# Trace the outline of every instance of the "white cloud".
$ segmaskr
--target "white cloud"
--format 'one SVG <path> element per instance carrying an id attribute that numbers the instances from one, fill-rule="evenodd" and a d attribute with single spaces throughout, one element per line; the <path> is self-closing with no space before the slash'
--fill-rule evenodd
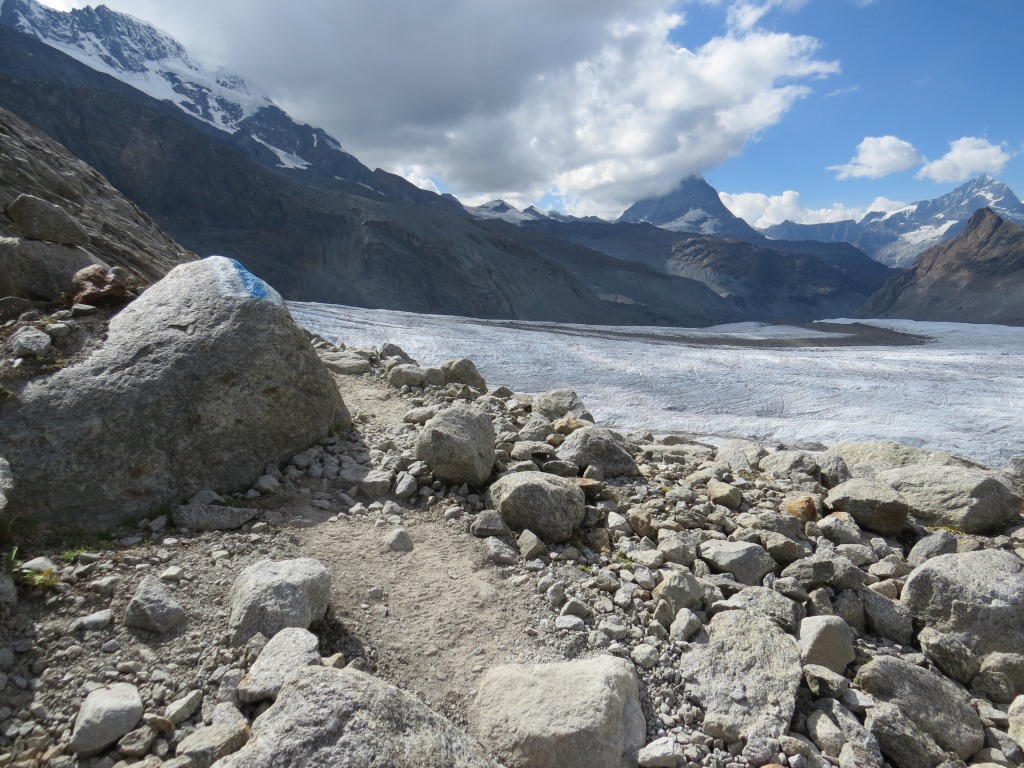
<path id="1" fill-rule="evenodd" d="M 869 178 L 876 179 L 894 173 L 906 170 L 925 160 L 910 143 L 891 135 L 876 137 L 866 137 L 858 144 L 856 156 L 848 163 L 842 165 L 828 166 L 827 170 L 836 171 L 837 179 L 842 180 L 850 178 Z"/>
<path id="2" fill-rule="evenodd" d="M 999 174 L 1012 155 L 1005 150 L 1003 146 L 990 143 L 987 139 L 976 137 L 963 137 L 950 143 L 950 151 L 943 157 L 925 164 L 915 176 L 920 179 L 927 179 L 938 183 L 962 181 L 984 172 Z"/>
<path id="3" fill-rule="evenodd" d="M 891 211 L 906 207 L 906 203 L 881 197 L 876 198 L 870 205 L 862 207 L 849 207 L 841 203 L 835 203 L 827 208 L 814 209 L 805 207 L 801 201 L 799 192 L 787 190 L 778 195 L 769 195 L 761 193 L 742 193 L 736 194 L 720 193 L 721 200 L 732 212 L 756 228 L 765 228 L 788 220 L 802 224 L 813 224 L 846 220 L 852 219 L 858 221 L 869 211 Z"/>
<path id="4" fill-rule="evenodd" d="M 797 10 L 806 4 L 807 0 L 740 0 L 731 4 L 727 13 L 728 24 L 739 31 L 749 31 L 759 23 L 763 17 L 776 8 L 781 8 L 792 11 Z"/>
<path id="5" fill-rule="evenodd" d="M 386 3 L 360 0 L 248 0 L 106 0 L 110 7 L 147 19 L 195 50 L 217 55 L 223 64 L 259 85 L 296 118 L 324 127 L 364 163 L 400 173 L 413 168 L 419 178 L 435 178 L 458 197 L 536 200 L 546 195 L 564 199 L 573 213 L 615 216 L 635 200 L 668 191 L 687 175 L 699 173 L 740 153 L 749 141 L 784 118 L 791 105 L 809 92 L 810 83 L 839 71 L 837 63 L 821 59 L 818 41 L 811 37 L 765 31 L 756 24 L 767 10 L 799 7 L 805 0 L 770 0 L 723 3 L 723 33 L 688 49 L 673 42 L 671 34 L 686 22 L 674 0 L 523 0 L 512 5 L 502 0 L 392 0 Z"/>

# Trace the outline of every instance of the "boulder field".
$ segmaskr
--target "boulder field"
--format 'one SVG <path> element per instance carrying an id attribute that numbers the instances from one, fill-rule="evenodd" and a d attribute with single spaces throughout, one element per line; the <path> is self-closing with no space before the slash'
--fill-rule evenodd
<path id="1" fill-rule="evenodd" d="M 61 542 L 25 537 L 0 580 L 0 768 L 158 768 L 343 765 L 370 766 L 658 767 L 1015 766 L 1024 764 L 1024 525 L 1013 477 L 954 457 L 890 443 L 848 444 L 817 452 L 736 440 L 721 445 L 600 428 L 575 392 L 522 393 L 490 385 L 468 359 L 423 366 L 396 346 L 353 350 L 297 328 L 273 291 L 228 260 L 214 258 L 179 266 L 111 319 L 103 342 L 70 366 L 28 379 L 0 409 L 0 515 L 17 514 L 60 529 L 98 528 L 107 538 Z M 5 359 L 32 359 L 15 334 L 49 327 L 42 316 L 7 326 Z"/>

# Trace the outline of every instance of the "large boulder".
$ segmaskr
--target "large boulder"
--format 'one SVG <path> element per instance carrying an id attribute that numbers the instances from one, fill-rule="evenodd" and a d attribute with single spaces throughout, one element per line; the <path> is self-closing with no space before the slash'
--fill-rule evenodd
<path id="1" fill-rule="evenodd" d="M 89 235 L 79 222 L 59 206 L 28 194 L 21 194 L 7 208 L 7 212 L 19 232 L 26 239 L 46 241 L 67 246 L 77 246 L 88 245 L 90 241 Z"/>
<path id="2" fill-rule="evenodd" d="M 942 555 L 931 558 L 910 573 L 901 596 L 901 602 L 918 622 L 939 635 L 932 637 L 931 643 L 939 648 L 962 646 L 980 660 L 992 654 L 1019 654 L 1024 652 L 1024 561 L 1010 552 L 999 550 L 983 550 L 975 552 Z"/>
<path id="3" fill-rule="evenodd" d="M 243 748 L 217 762 L 217 768 L 299 768 L 305 766 L 386 766 L 390 768 L 422 768 L 426 766 L 444 766 L 452 768 L 497 768 L 478 743 L 412 696 L 387 683 L 350 668 L 340 670 L 328 667 L 312 666 L 300 671 L 281 688 L 274 704 L 253 722 L 251 736 Z"/>
<path id="4" fill-rule="evenodd" d="M 330 594 L 330 573 L 322 563 L 312 558 L 300 558 L 292 560 L 278 561 L 262 560 L 244 569 L 235 580 L 229 596 L 230 613 L 229 630 L 235 644 L 242 644 L 258 632 L 271 639 L 282 628 L 291 627 L 307 628 L 311 623 L 322 618 L 327 610 Z"/>
<path id="5" fill-rule="evenodd" d="M 764 749 L 768 739 L 778 738 L 787 733 L 794 712 L 796 695 L 802 679 L 800 651 L 796 641 L 767 617 L 744 610 L 729 610 L 717 614 L 710 620 L 705 638 L 698 635 L 679 660 L 679 667 L 687 682 L 687 693 L 695 697 L 705 711 L 704 729 L 709 735 L 730 742 L 746 739 L 750 748 Z"/>
<path id="6" fill-rule="evenodd" d="M 573 431 L 564 441 L 557 451 L 558 459 L 573 464 L 582 469 L 592 466 L 602 471 L 605 477 L 626 476 L 638 475 L 638 468 L 633 458 L 617 441 L 609 430 L 597 427 L 585 427 Z"/>
<path id="7" fill-rule="evenodd" d="M 921 465 L 883 471 L 876 475 L 878 480 L 889 484 L 903 496 L 909 505 L 911 515 L 925 525 L 950 527 L 969 533 L 999 533 L 1021 512 L 1022 499 L 988 472 L 970 467 Z"/>
<path id="8" fill-rule="evenodd" d="M 126 683 L 117 683 L 93 691 L 87 696 L 77 715 L 68 747 L 80 757 L 88 757 L 96 754 L 111 745 L 134 728 L 144 713 L 143 701 L 136 686 Z"/>
<path id="9" fill-rule="evenodd" d="M 848 466 L 853 467 L 859 464 L 873 464 L 891 468 L 922 465 L 943 466 L 977 466 L 973 463 L 945 452 L 919 448 L 891 441 L 861 441 L 857 442 L 838 443 L 832 447 L 825 453 L 841 457 Z"/>
<path id="10" fill-rule="evenodd" d="M 753 586 L 760 585 L 765 576 L 775 568 L 775 561 L 763 546 L 747 542 L 736 542 L 712 539 L 702 543 L 699 548 L 700 557 L 710 566 L 711 570 L 717 573 L 732 573 L 738 582 Z"/>
<path id="11" fill-rule="evenodd" d="M 178 266 L 110 321 L 107 342 L 86 360 L 26 386 L 16 402 L 0 406 L 0 453 L 9 461 L 17 483 L 9 504 L 24 520 L 68 527 L 101 527 L 183 501 L 205 487 L 225 491 L 247 489 L 267 462 L 282 462 L 333 431 L 348 428 L 348 414 L 333 380 L 276 292 L 231 259 L 214 257 Z"/>
<path id="12" fill-rule="evenodd" d="M 533 397 L 532 411 L 551 422 L 568 415 L 593 423 L 594 419 L 575 391 L 567 388 L 560 388 L 541 393 Z"/>
<path id="13" fill-rule="evenodd" d="M 944 750 L 954 752 L 960 759 L 967 760 L 985 745 L 985 736 L 981 720 L 967 697 L 957 685 L 940 674 L 922 668 L 898 658 L 888 657 L 877 657 L 860 669 L 854 683 L 877 700 L 894 706 L 925 736 Z M 882 740 L 883 751 L 887 747 Z"/>
<path id="14" fill-rule="evenodd" d="M 487 391 L 486 381 L 471 360 L 463 358 L 445 360 L 439 367 L 444 374 L 446 384 L 464 384 L 483 392 Z"/>
<path id="15" fill-rule="evenodd" d="M 36 301 L 53 302 L 70 296 L 73 290 L 73 278 L 80 270 L 100 263 L 98 259 L 83 248 L 15 238 L 0 238 L 0 297 L 12 296 Z"/>
<path id="16" fill-rule="evenodd" d="M 528 529 L 547 543 L 560 543 L 569 538 L 576 527 L 583 521 L 585 514 L 585 495 L 578 485 L 568 479 L 538 472 L 523 472 L 507 475 L 492 484 L 487 495 L 488 506 L 496 510 L 509 527 L 518 530 Z"/>
<path id="17" fill-rule="evenodd" d="M 909 508 L 905 499 L 889 485 L 866 479 L 851 479 L 832 488 L 824 502 L 829 509 L 848 513 L 861 528 L 885 536 L 896 536 L 905 527 L 909 512 Z"/>
<path id="18" fill-rule="evenodd" d="M 484 745 L 520 768 L 631 768 L 637 764 L 637 751 L 645 745 L 646 728 L 639 697 L 639 681 L 632 664 L 608 655 L 588 660 L 546 664 L 501 666 L 488 670 L 481 680 L 471 713 L 472 731 Z"/>
<path id="19" fill-rule="evenodd" d="M 474 486 L 482 486 L 490 476 L 495 460 L 495 435 L 491 419 L 483 410 L 475 406 L 456 405 L 442 411 L 425 423 L 418 436 L 416 446 L 416 456 L 429 464 L 435 476 L 445 482 L 460 485 L 464 483 Z"/>

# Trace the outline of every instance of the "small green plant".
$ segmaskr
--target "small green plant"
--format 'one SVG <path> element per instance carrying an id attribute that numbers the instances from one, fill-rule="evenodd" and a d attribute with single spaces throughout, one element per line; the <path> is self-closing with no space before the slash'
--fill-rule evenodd
<path id="1" fill-rule="evenodd" d="M 40 572 L 24 571 L 18 571 L 18 580 L 22 583 L 27 585 L 44 589 L 51 589 L 61 582 L 60 574 L 54 568 L 48 568 Z"/>
<path id="2" fill-rule="evenodd" d="M 2 563 L 2 572 L 13 575 L 15 571 L 17 560 L 17 553 L 18 549 L 15 545 L 4 557 Z"/>
<path id="3" fill-rule="evenodd" d="M 590 575 L 594 572 L 590 566 L 583 564 L 585 565 L 579 565 L 577 566 L 580 571 L 588 575 Z"/>
<path id="4" fill-rule="evenodd" d="M 77 548 L 75 549 L 70 549 L 63 552 L 60 556 L 61 560 L 67 563 L 72 564 L 76 562 L 79 556 L 88 550 L 81 548 Z"/>

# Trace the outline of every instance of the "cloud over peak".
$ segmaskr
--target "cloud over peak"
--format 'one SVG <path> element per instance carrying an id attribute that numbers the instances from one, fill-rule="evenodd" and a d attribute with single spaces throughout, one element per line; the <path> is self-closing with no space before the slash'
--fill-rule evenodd
<path id="1" fill-rule="evenodd" d="M 867 178 L 876 179 L 894 173 L 904 171 L 922 162 L 923 158 L 909 142 L 892 135 L 875 137 L 866 137 L 857 145 L 857 153 L 847 164 L 828 166 L 827 170 L 835 171 L 837 179 L 842 180 L 853 178 Z"/>
<path id="2" fill-rule="evenodd" d="M 132 12 L 171 32 L 197 52 L 212 52 L 259 86 L 295 117 L 323 127 L 365 163 L 423 179 L 434 178 L 459 198 L 564 201 L 571 212 L 616 215 L 637 199 L 668 191 L 685 176 L 706 170 L 736 155 L 762 131 L 776 124 L 815 81 L 838 71 L 838 63 L 821 58 L 818 41 L 812 37 L 766 30 L 759 25 L 766 13 L 799 8 L 806 0 L 701 0 L 717 7 L 718 32 L 686 26 L 686 4 L 671 0 L 558 0 L 523 0 L 514 4 L 497 0 L 446 0 L 440 4 L 406 0 L 370 4 L 361 0 L 251 0 L 242 6 L 233 0 L 132 0 Z"/>
<path id="3" fill-rule="evenodd" d="M 1002 146 L 990 143 L 987 139 L 976 137 L 963 137 L 950 143 L 950 150 L 943 157 L 925 164 L 916 174 L 916 178 L 930 180 L 937 183 L 962 181 L 982 173 L 999 174 L 1012 156 Z"/>

